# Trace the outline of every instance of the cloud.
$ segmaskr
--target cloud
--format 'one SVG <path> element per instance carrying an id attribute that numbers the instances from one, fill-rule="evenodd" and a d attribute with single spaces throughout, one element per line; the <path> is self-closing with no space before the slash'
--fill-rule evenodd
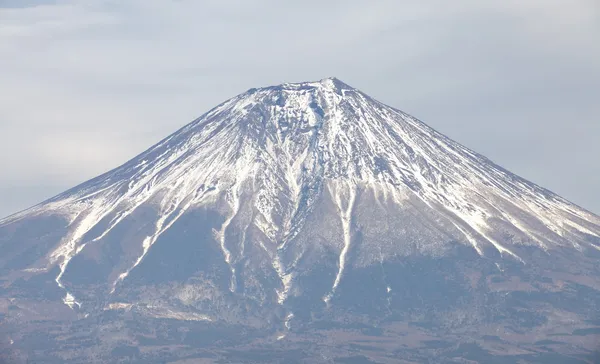
<path id="1" fill-rule="evenodd" d="M 123 162 L 218 103 L 251 87 L 335 76 L 389 104 L 405 110 L 466 145 L 486 155 L 507 168 L 557 192 L 596 212 L 600 212 L 600 168 L 595 156 L 600 155 L 598 114 L 600 107 L 594 97 L 600 87 L 600 49 L 595 38 L 600 32 L 600 10 L 596 0 L 574 0 L 567 6 L 560 0 L 484 2 L 472 0 L 446 1 L 327 1 L 284 2 L 271 0 L 241 1 L 144 0 L 108 1 L 0 1 L 0 43 L 2 82 L 0 86 L 0 149 L 0 200 L 7 201 L 4 190 L 16 195 L 11 205 L 0 206 L 1 216 L 46 198 Z M 18 186 L 31 186 L 31 195 Z"/>

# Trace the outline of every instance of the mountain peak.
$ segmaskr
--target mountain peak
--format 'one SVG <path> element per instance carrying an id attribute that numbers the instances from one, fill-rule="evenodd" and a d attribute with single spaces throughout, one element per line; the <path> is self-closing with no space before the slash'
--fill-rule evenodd
<path id="1" fill-rule="evenodd" d="M 269 92 L 276 91 L 286 91 L 290 92 L 297 91 L 305 91 L 310 90 L 318 92 L 321 91 L 332 91 L 340 94 L 342 90 L 355 90 L 354 88 L 343 82 L 335 77 L 329 77 L 317 81 L 295 82 L 288 82 L 277 85 L 268 86 L 260 88 L 252 88 L 248 90 L 247 94 L 253 94 L 259 91 Z M 243 94 L 239 96 L 245 95 Z"/>
<path id="2" fill-rule="evenodd" d="M 543 327 L 550 341 L 564 328 L 564 316 L 586 331 L 597 310 L 590 286 L 598 286 L 596 258 L 600 250 L 600 218 L 556 195 L 501 168 L 489 160 L 441 134 L 410 115 L 383 104 L 332 77 L 315 82 L 291 83 L 251 90 L 227 100 L 126 163 L 22 213 L 0 221 L 0 278 L 9 318 L 20 328 L 33 322 L 48 323 L 44 318 L 29 319 L 33 311 L 77 314 L 85 325 L 57 325 L 56 342 L 71 347 L 70 329 L 108 320 L 122 320 L 95 332 L 110 332 L 131 322 L 131 313 L 123 320 L 119 313 L 133 311 L 137 319 L 159 320 L 157 326 L 136 323 L 136 329 L 148 331 L 127 337 L 127 346 L 135 337 L 154 338 L 195 332 L 231 323 L 234 332 L 283 331 L 278 340 L 305 327 L 311 330 L 328 321 L 372 323 L 377 329 L 399 316 L 411 325 L 387 326 L 386 334 L 404 326 L 416 331 L 415 320 L 434 320 L 442 330 L 433 330 L 430 339 L 455 324 L 461 331 L 505 335 L 502 340 L 517 340 L 512 333 L 530 331 L 537 342 Z M 499 330 L 485 320 L 517 316 L 504 324 L 539 322 L 541 326 Z M 36 300 L 41 296 L 45 310 L 15 309 L 23 299 Z M 566 302 L 576 302 L 577 314 L 566 313 Z M 522 305 L 526 296 L 535 301 L 531 309 Z M 206 326 L 189 324 L 203 320 Z M 507 298 L 505 292 L 520 291 Z M 464 324 L 477 330 L 464 331 Z"/>
<path id="3" fill-rule="evenodd" d="M 316 186 L 330 180 L 341 181 L 355 187 L 388 190 L 398 198 L 415 198 L 426 204 L 441 207 L 455 220 L 466 224 L 465 239 L 482 255 L 481 238 L 501 253 L 513 253 L 484 232 L 492 227 L 488 222 L 499 215 L 493 206 L 500 200 L 511 199 L 511 204 L 517 203 L 519 210 L 531 212 L 552 237 L 548 240 L 560 245 L 564 244 L 567 230 L 586 235 L 595 230 L 598 218 L 548 191 L 518 177 L 497 166 L 492 162 L 444 136 L 413 117 L 379 102 L 333 77 L 314 82 L 291 83 L 250 90 L 221 104 L 124 165 L 64 193 L 29 211 L 41 211 L 68 206 L 67 213 L 74 214 L 92 204 L 104 204 L 108 200 L 144 200 L 167 190 L 177 194 L 180 201 L 197 195 L 199 186 L 229 193 L 250 180 L 273 200 L 285 190 L 292 205 L 312 198 L 306 191 L 320 193 Z M 525 226 L 511 221 L 512 226 L 534 244 L 539 240 Z M 564 225 L 564 215 L 593 222 L 592 229 L 575 222 Z M 264 214 L 279 214 L 278 210 L 268 210 Z M 272 200 L 269 209 L 276 205 Z"/>
<path id="4" fill-rule="evenodd" d="M 77 187 L 23 214 L 58 212 L 76 220 L 87 216 L 73 238 L 51 253 L 51 261 L 63 261 L 63 267 L 81 248 L 81 238 L 108 216 L 116 215 L 106 234 L 124 218 L 150 200 L 159 205 L 162 218 L 169 220 L 176 214 L 207 203 L 225 193 L 235 211 L 243 198 L 250 198 L 256 210 L 256 225 L 265 237 L 278 245 L 293 238 L 305 224 L 308 217 L 325 194 L 332 198 L 343 217 L 359 194 L 369 193 L 382 196 L 396 204 L 422 204 L 441 216 L 451 228 L 457 240 L 465 242 L 482 256 L 493 252 L 524 262 L 513 242 L 506 243 L 494 226 L 499 223 L 522 244 L 550 247 L 572 245 L 574 241 L 598 247 L 586 237 L 600 237 L 600 219 L 557 196 L 500 168 L 485 158 L 438 133 L 413 117 L 378 102 L 332 77 L 316 82 L 286 84 L 254 90 L 228 100 L 124 165 Z M 145 253 L 114 284 L 123 280 L 144 257 Z M 431 254 L 439 248 L 420 246 Z"/>
<path id="5" fill-rule="evenodd" d="M 329 77 L 324 79 L 320 80 L 320 83 L 326 86 L 337 90 L 348 89 L 353 89 L 352 87 L 335 77 Z"/>

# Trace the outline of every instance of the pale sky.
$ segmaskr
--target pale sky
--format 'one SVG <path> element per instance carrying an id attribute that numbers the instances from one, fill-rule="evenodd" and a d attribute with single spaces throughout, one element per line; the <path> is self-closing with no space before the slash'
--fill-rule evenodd
<path id="1" fill-rule="evenodd" d="M 380 0 L 306 1 L 244 0 L 118 0 L 104 1 L 0 0 L 0 217 L 19 211 L 110 169 L 116 167 L 222 101 L 248 89 L 287 82 L 311 81 L 333 76 L 390 105 L 413 115 L 450 137 L 512 171 L 559 194 L 593 212 L 600 213 L 600 4 L 599 0 L 516 0 L 494 1 L 466 0 Z"/>

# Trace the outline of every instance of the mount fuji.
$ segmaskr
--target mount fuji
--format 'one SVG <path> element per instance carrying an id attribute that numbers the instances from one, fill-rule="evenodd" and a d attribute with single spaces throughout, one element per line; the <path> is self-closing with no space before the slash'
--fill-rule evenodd
<path id="1" fill-rule="evenodd" d="M 125 164 L 31 208 L 0 221 L 0 357 L 9 363 L 148 362 L 183 362 L 504 363 L 520 362 L 593 363 L 600 348 L 600 217 L 531 182 L 517 176 L 436 131 L 410 115 L 379 102 L 333 77 L 316 82 L 294 83 L 248 90 L 216 107 Z"/>

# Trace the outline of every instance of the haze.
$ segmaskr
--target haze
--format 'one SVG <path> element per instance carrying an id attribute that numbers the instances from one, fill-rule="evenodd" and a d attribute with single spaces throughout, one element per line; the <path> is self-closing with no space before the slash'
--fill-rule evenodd
<path id="1" fill-rule="evenodd" d="M 39 202 L 122 163 L 222 101 L 250 88 L 285 82 L 309 81 L 334 76 L 394 107 L 410 113 L 450 137 L 483 154 L 504 167 L 559 194 L 593 212 L 600 213 L 600 144 L 599 99 L 600 89 L 600 4 L 595 0 L 584 1 L 532 0 L 525 2 L 429 1 L 427 6 L 418 1 L 305 1 L 293 4 L 276 1 L 164 1 L 160 0 L 108 1 L 44 1 L 0 0 L 0 214 L 5 216 Z"/>

